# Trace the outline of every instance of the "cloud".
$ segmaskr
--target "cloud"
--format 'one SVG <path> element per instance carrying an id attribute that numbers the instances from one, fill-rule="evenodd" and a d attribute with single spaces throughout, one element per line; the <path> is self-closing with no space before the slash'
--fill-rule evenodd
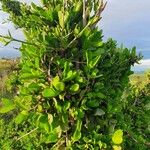
<path id="1" fill-rule="evenodd" d="M 150 70 L 150 59 L 144 59 L 146 60 L 141 60 L 139 63 L 141 64 L 135 64 L 133 68 L 132 66 L 132 70 L 136 72 L 142 71 L 143 72 L 146 70 Z"/>
<path id="2" fill-rule="evenodd" d="M 141 60 L 138 65 L 137 63 L 135 66 L 148 67 L 150 68 L 150 59 L 144 59 L 146 60 Z"/>

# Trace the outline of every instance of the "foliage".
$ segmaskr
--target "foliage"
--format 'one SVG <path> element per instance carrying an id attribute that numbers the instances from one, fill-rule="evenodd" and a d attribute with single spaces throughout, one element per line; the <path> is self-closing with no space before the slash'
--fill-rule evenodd
<path id="1" fill-rule="evenodd" d="M 144 88 L 145 86 L 145 84 L 146 86 L 149 81 L 148 74 L 146 74 L 150 71 L 145 71 L 144 73 L 140 74 L 134 74 L 130 76 L 130 81 L 131 85 L 132 85 L 136 86 L 140 88 Z"/>
<path id="2" fill-rule="evenodd" d="M 142 88 L 141 87 L 136 85 L 132 85 L 125 93 L 127 96 L 123 98 L 124 100 L 124 110 L 123 108 L 125 124 L 124 125 L 124 130 L 127 134 L 127 136 L 125 138 L 125 147 L 131 147 L 134 149 L 145 150 L 149 148 L 150 146 L 150 76 L 148 73 L 147 75 L 149 80 L 148 80 L 146 85 Z"/>
<path id="3" fill-rule="evenodd" d="M 13 71 L 17 71 L 18 66 L 17 68 L 18 60 L 16 59 L 14 60 L 2 58 L 1 60 L 0 58 L 0 98 L 4 97 L 7 98 L 11 98 L 13 95 L 13 91 L 9 90 L 6 86 L 6 82 L 8 82 L 10 75 Z"/>
<path id="4" fill-rule="evenodd" d="M 14 147 L 17 149 L 27 149 L 26 147 L 31 146 L 28 149 L 71 149 L 92 149 L 96 150 L 101 149 L 121 149 L 123 146 L 123 134 L 124 130 L 123 109 L 124 104 L 121 98 L 125 88 L 128 86 L 129 79 L 129 75 L 132 74 L 131 67 L 134 63 L 139 61 L 141 57 L 137 56 L 135 48 L 130 50 L 123 47 L 118 48 L 116 41 L 110 39 L 106 42 L 102 42 L 102 31 L 96 27 L 97 22 L 101 19 L 101 12 L 106 8 L 102 1 L 89 0 L 81 2 L 80 0 L 70 0 L 66 1 L 58 0 L 50 1 L 46 0 L 42 0 L 42 6 L 37 6 L 33 3 L 29 6 L 18 1 L 6 0 L 0 0 L 2 4 L 3 10 L 10 14 L 10 20 L 19 28 L 23 30 L 25 37 L 25 41 L 13 38 L 11 34 L 3 37 L 7 46 L 12 41 L 22 42 L 20 50 L 22 55 L 20 63 L 20 69 L 10 83 L 15 85 L 17 90 L 16 95 L 12 100 L 5 100 L 9 106 L 2 102 L 1 108 L 10 110 L 15 112 L 13 117 L 13 125 L 18 128 L 13 128 L 13 134 L 17 134 L 17 141 L 14 137 L 15 142 L 8 143 L 8 147 Z M 25 144 L 26 138 L 32 139 L 31 141 L 35 140 L 33 144 L 29 140 Z M 8 137 L 10 140 L 10 132 L 8 127 Z M 3 140 L 2 144 L 6 143 Z"/>

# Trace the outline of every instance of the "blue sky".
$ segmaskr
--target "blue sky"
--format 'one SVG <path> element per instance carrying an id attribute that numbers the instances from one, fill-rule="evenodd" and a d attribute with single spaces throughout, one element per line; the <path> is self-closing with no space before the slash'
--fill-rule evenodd
<path id="1" fill-rule="evenodd" d="M 149 31 L 150 23 L 150 18 L 149 20 L 150 12 L 150 0 L 108 0 L 108 4 L 103 14 L 103 18 L 101 23 L 100 21 L 100 26 L 103 30 L 106 40 L 109 36 L 115 39 L 120 43 L 122 43 L 126 46 L 129 47 L 136 46 L 139 53 L 139 51 L 143 52 L 144 58 L 150 58 L 150 29 Z"/>
<path id="2" fill-rule="evenodd" d="M 138 47 L 137 48 L 137 52 L 141 52 L 144 56 L 144 63 L 142 60 L 142 64 L 141 67 L 143 67 L 150 68 L 150 61 L 147 60 L 150 59 L 150 22 L 150 0 L 107 0 L 108 2 L 107 6 L 104 12 L 103 13 L 103 17 L 100 23 L 99 22 L 99 27 L 103 29 L 104 39 L 105 40 L 111 37 L 116 40 L 117 40 L 119 44 L 123 43 L 124 45 L 125 46 L 130 48 L 134 46 Z M 2 24 L 3 20 L 7 18 L 6 14 L 2 12 L 0 12 L 0 34 L 6 34 L 8 29 L 12 32 L 13 36 L 14 36 L 18 38 L 23 38 L 21 31 L 15 31 L 12 24 Z M 13 50 L 13 47 L 19 47 L 19 45 L 15 43 L 13 43 L 7 47 L 2 47 L 4 46 L 0 45 L 0 57 L 5 56 L 15 56 L 19 54 L 16 50 Z M 21 0 L 19 1 L 31 3 L 31 0 Z M 40 0 L 32 0 L 32 1 L 32 2 L 39 3 Z"/>

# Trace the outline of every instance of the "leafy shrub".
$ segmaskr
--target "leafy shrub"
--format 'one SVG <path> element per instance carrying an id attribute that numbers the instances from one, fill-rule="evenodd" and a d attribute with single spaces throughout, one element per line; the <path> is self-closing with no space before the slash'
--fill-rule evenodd
<path id="1" fill-rule="evenodd" d="M 102 1 L 89 0 L 85 3 L 78 0 L 74 0 L 64 1 L 60 0 L 54 1 L 43 0 L 41 8 L 32 3 L 30 7 L 17 1 L 6 0 L 1 0 L 3 10 L 10 14 L 10 20 L 19 28 L 23 30 L 25 37 L 25 41 L 14 39 L 10 33 L 4 37 L 4 41 L 7 45 L 12 41 L 22 42 L 20 50 L 22 55 L 20 65 L 20 69 L 14 83 L 17 83 L 17 94 L 12 101 L 7 99 L 2 99 L 2 108 L 1 113 L 6 113 L 6 107 L 8 111 L 18 111 L 13 120 L 17 130 L 12 127 L 13 133 L 17 134 L 17 140 L 13 139 L 16 142 L 11 142 L 11 147 L 26 149 L 30 146 L 30 149 L 79 149 L 92 149 L 96 150 L 101 149 L 121 149 L 123 138 L 123 131 L 120 129 L 124 128 L 123 111 L 124 106 L 121 97 L 129 81 L 129 75 L 133 73 L 130 67 L 141 58 L 136 55 L 135 47 L 130 50 L 124 47 L 118 48 L 116 42 L 110 39 L 106 42 L 102 42 L 102 31 L 95 26 L 101 18 L 101 12 L 106 8 Z M 28 142 L 24 142 L 26 138 L 33 139 Z M 8 130 L 8 138 L 10 138 Z M 30 141 L 34 141 L 33 145 Z"/>
<path id="2" fill-rule="evenodd" d="M 126 91 L 126 96 L 127 96 L 124 100 L 124 108 L 123 110 L 125 123 L 124 126 L 124 130 L 126 133 L 125 142 L 125 147 L 134 148 L 132 149 L 141 150 L 145 150 L 149 148 L 150 146 L 150 140 L 149 142 L 150 136 L 150 76 L 149 79 L 149 83 L 148 81 L 146 86 L 141 89 L 141 87 L 138 87 L 136 84 L 135 86 L 133 85 L 127 90 Z"/>

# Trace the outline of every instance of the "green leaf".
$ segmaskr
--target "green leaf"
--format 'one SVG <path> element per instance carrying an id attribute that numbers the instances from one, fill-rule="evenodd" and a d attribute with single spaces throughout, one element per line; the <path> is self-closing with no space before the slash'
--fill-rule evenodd
<path id="1" fill-rule="evenodd" d="M 123 131 L 119 129 L 120 130 L 118 130 L 113 134 L 112 139 L 113 143 L 116 144 L 121 144 L 123 141 Z"/>
<path id="2" fill-rule="evenodd" d="M 62 28 L 64 28 L 64 15 L 62 11 L 58 11 L 59 23 Z"/>
<path id="3" fill-rule="evenodd" d="M 106 97 L 103 93 L 99 92 L 95 94 L 97 95 L 96 96 L 102 99 L 106 98 Z"/>
<path id="4" fill-rule="evenodd" d="M 53 115 L 52 114 L 48 114 L 48 121 L 50 125 L 53 121 Z"/>
<path id="5" fill-rule="evenodd" d="M 70 87 L 70 91 L 75 92 L 77 92 L 79 89 L 79 84 L 75 84 Z"/>
<path id="6" fill-rule="evenodd" d="M 77 120 L 77 126 L 76 130 L 81 131 L 82 123 L 82 121 L 81 120 Z"/>
<path id="7" fill-rule="evenodd" d="M 52 83 L 55 88 L 59 91 L 64 91 L 65 87 L 65 85 L 62 81 L 61 83 L 60 80 L 59 76 L 55 76 L 57 77 L 53 78 Z"/>
<path id="8" fill-rule="evenodd" d="M 66 124 L 68 124 L 68 114 L 67 113 L 63 113 L 62 116 L 62 122 Z"/>
<path id="9" fill-rule="evenodd" d="M 82 121 L 81 120 L 77 120 L 76 130 L 75 131 L 72 138 L 73 142 L 74 142 L 78 141 L 81 137 L 81 133 Z"/>
<path id="10" fill-rule="evenodd" d="M 48 144 L 49 143 L 53 143 L 57 142 L 58 138 L 58 134 L 54 132 L 51 132 L 51 133 L 47 135 L 45 139 L 42 141 Z"/>
<path id="11" fill-rule="evenodd" d="M 72 64 L 70 62 L 66 61 L 64 64 L 64 69 L 63 74 L 64 78 L 66 78 L 68 73 L 70 70 L 70 68 Z"/>
<path id="12" fill-rule="evenodd" d="M 26 120 L 28 116 L 28 112 L 23 110 L 23 111 L 18 114 L 18 115 L 15 119 L 15 123 L 18 124 L 19 124 Z"/>
<path id="13" fill-rule="evenodd" d="M 121 146 L 114 145 L 113 148 L 113 150 L 122 150 Z"/>
<path id="14" fill-rule="evenodd" d="M 80 1 L 76 3 L 75 12 L 79 12 L 81 10 L 82 6 L 82 2 Z"/>
<path id="15" fill-rule="evenodd" d="M 0 42 L 5 45 L 7 45 L 5 44 L 9 41 L 7 41 L 2 37 L 0 37 Z"/>
<path id="16" fill-rule="evenodd" d="M 53 99 L 55 107 L 57 111 L 58 112 L 62 112 L 62 106 L 58 104 L 57 100 L 55 98 Z"/>
<path id="17" fill-rule="evenodd" d="M 36 58 L 35 59 L 35 66 L 38 70 L 40 67 L 40 61 L 38 57 Z"/>
<path id="18" fill-rule="evenodd" d="M 38 91 L 40 88 L 39 84 L 35 83 L 31 83 L 30 85 L 29 83 L 28 90 L 32 92 L 34 91 Z"/>
<path id="19" fill-rule="evenodd" d="M 150 110 L 150 103 L 149 103 L 145 105 L 145 107 L 146 111 Z"/>
<path id="20" fill-rule="evenodd" d="M 60 81 L 60 80 L 59 76 L 57 76 L 53 78 L 52 83 L 54 86 Z"/>
<path id="21" fill-rule="evenodd" d="M 42 93 L 43 97 L 44 97 L 48 98 L 49 96 L 49 98 L 54 97 L 59 95 L 59 92 L 56 91 L 52 88 L 48 88 L 44 89 L 44 91 Z"/>
<path id="22" fill-rule="evenodd" d="M 102 116 L 106 113 L 101 109 L 97 108 L 95 114 L 93 115 L 98 116 Z"/>
<path id="23" fill-rule="evenodd" d="M 34 78 L 34 75 L 31 73 L 22 73 L 20 77 L 22 79 L 29 79 Z"/>
<path id="24" fill-rule="evenodd" d="M 58 127 L 54 128 L 50 133 L 49 131 L 49 135 L 48 133 L 46 137 L 45 135 L 44 142 L 48 144 L 49 143 L 54 143 L 58 141 L 58 138 L 62 137 L 61 136 L 62 131 L 60 127 L 59 125 Z"/>
<path id="25" fill-rule="evenodd" d="M 21 97 L 17 96 L 15 97 L 14 102 L 16 105 L 18 107 L 22 109 L 29 110 L 31 109 L 32 100 L 32 96 L 30 95 L 26 96 L 19 96 Z"/>
<path id="26" fill-rule="evenodd" d="M 6 113 L 14 109 L 15 109 L 15 104 L 11 101 L 13 100 L 11 100 L 4 98 L 2 99 L 1 100 L 0 109 L 0 113 Z"/>
<path id="27" fill-rule="evenodd" d="M 71 70 L 66 73 L 66 78 L 65 76 L 64 81 L 69 81 L 76 77 L 77 73 L 78 72 L 74 71 Z"/>
<path id="28" fill-rule="evenodd" d="M 63 108 L 64 111 L 67 111 L 70 107 L 71 103 L 68 101 L 64 101 Z"/>
<path id="29" fill-rule="evenodd" d="M 95 100 L 88 100 L 86 104 L 88 107 L 92 107 L 95 108 L 99 106 L 99 101 Z"/>
<path id="30" fill-rule="evenodd" d="M 74 143 L 75 142 L 78 141 L 81 137 L 81 132 L 77 130 L 74 132 L 72 139 Z"/>
<path id="31" fill-rule="evenodd" d="M 40 128 L 45 130 L 47 133 L 50 132 L 50 125 L 48 119 L 48 115 L 44 114 L 39 114 L 39 116 L 36 121 L 36 125 Z"/>
<path id="32" fill-rule="evenodd" d="M 65 88 L 65 84 L 62 82 L 58 82 L 55 86 L 55 88 L 59 91 L 64 91 Z"/>
<path id="33" fill-rule="evenodd" d="M 67 73 L 66 74 L 66 78 L 65 76 L 64 81 L 68 81 L 72 80 L 73 76 L 73 71 L 71 70 Z"/>
<path id="34" fill-rule="evenodd" d="M 76 81 L 80 82 L 78 83 L 83 83 L 84 81 L 83 77 L 77 76 L 76 79 Z"/>
<path id="35" fill-rule="evenodd" d="M 88 65 L 89 65 L 90 68 L 96 67 L 94 66 L 97 65 L 98 62 L 101 57 L 102 56 L 99 56 L 95 57 L 93 60 L 92 58 L 92 62 L 91 60 Z"/>

